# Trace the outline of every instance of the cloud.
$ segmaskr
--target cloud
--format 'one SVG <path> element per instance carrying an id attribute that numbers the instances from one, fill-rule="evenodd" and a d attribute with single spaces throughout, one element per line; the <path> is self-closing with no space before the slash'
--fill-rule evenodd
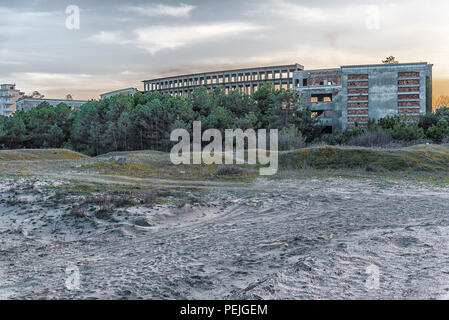
<path id="1" fill-rule="evenodd" d="M 255 24 L 236 22 L 222 23 L 185 26 L 154 26 L 136 29 L 134 32 L 136 38 L 132 39 L 126 39 L 120 33 L 103 31 L 90 37 L 91 41 L 104 44 L 133 44 L 137 47 L 147 51 L 152 54 L 165 49 L 174 49 L 191 44 L 214 40 L 222 41 L 225 37 L 240 36 L 245 33 L 260 30 L 266 28 Z"/>
<path id="2" fill-rule="evenodd" d="M 255 8 L 248 11 L 247 15 L 255 17 L 266 15 L 268 12 L 271 17 L 276 16 L 281 18 L 280 22 L 284 22 L 287 20 L 299 26 L 311 26 L 320 28 L 320 25 L 325 26 L 331 25 L 336 26 L 347 26 L 355 24 L 360 24 L 364 25 L 365 21 L 369 18 L 372 13 L 373 8 L 379 8 L 380 6 L 372 5 L 367 5 L 359 3 L 338 3 L 337 6 L 331 3 L 319 7 L 315 5 L 302 4 L 283 0 L 276 0 L 263 3 Z M 386 11 L 392 5 L 390 4 L 382 6 Z"/>
<path id="3" fill-rule="evenodd" d="M 164 49 L 173 49 L 190 44 L 212 40 L 216 39 L 222 41 L 224 37 L 234 36 L 238 36 L 244 33 L 261 29 L 257 25 L 246 23 L 220 23 L 216 24 L 198 25 L 183 27 L 167 27 L 163 26 L 142 28 L 136 30 L 137 37 L 137 46 L 153 54 Z"/>
<path id="4" fill-rule="evenodd" d="M 161 16 L 184 17 L 189 17 L 191 13 L 196 7 L 182 3 L 178 6 L 172 6 L 160 4 L 157 4 L 151 7 L 128 7 L 128 10 L 137 12 L 143 15 L 152 17 L 157 16 Z"/>
<path id="5" fill-rule="evenodd" d="M 99 93 L 115 90 L 119 88 L 136 87 L 140 89 L 141 85 L 140 80 L 145 78 L 145 73 L 139 72 L 131 73 L 126 70 L 124 71 L 115 73 L 97 74 L 73 73 L 57 73 L 35 72 L 16 72 L 9 74 L 6 78 L 13 79 L 19 89 L 27 93 L 37 90 L 43 94 L 48 98 L 62 98 L 70 92 L 75 99 L 98 99 Z"/>
<path id="6" fill-rule="evenodd" d="M 25 63 L 21 61 L 6 60 L 0 60 L 0 65 L 22 65 Z"/>
<path id="7" fill-rule="evenodd" d="M 40 30 L 49 25 L 53 20 L 54 13 L 50 12 L 38 11 L 34 12 L 22 10 L 13 10 L 6 7 L 0 6 L 0 35 L 4 36 L 8 38 L 16 38 L 20 34 L 25 34 L 31 31 Z"/>
<path id="8" fill-rule="evenodd" d="M 110 32 L 102 31 L 97 34 L 95 34 L 89 37 L 89 40 L 97 43 L 106 44 L 117 44 L 121 45 L 126 44 L 131 42 L 130 40 L 123 37 L 120 33 L 116 32 Z"/>

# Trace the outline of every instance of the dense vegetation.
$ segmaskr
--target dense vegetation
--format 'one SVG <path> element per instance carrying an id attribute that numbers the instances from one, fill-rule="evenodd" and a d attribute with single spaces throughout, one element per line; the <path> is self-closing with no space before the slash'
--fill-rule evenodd
<path id="1" fill-rule="evenodd" d="M 90 155 L 97 155 L 112 151 L 141 150 L 147 149 L 169 151 L 173 143 L 169 141 L 171 131 L 176 128 L 184 128 L 191 132 L 193 120 L 201 120 L 203 130 L 214 128 L 222 130 L 230 128 L 264 128 L 268 129 L 277 128 L 288 134 L 294 133 L 294 137 L 310 142 L 319 137 L 322 130 L 317 121 L 311 117 L 311 112 L 307 110 L 300 112 L 294 111 L 293 106 L 299 100 L 295 91 L 274 90 L 268 84 L 252 95 L 245 95 L 235 91 L 227 95 L 220 87 L 209 93 L 205 88 L 199 88 L 188 98 L 161 95 L 157 92 L 144 94 L 138 93 L 133 96 L 121 95 L 98 101 L 90 101 L 82 106 L 80 111 L 71 111 L 64 103 L 54 107 L 45 102 L 27 112 L 20 111 L 8 118 L 0 118 L 0 146 L 7 149 L 26 148 L 69 148 Z"/>
<path id="2" fill-rule="evenodd" d="M 297 111 L 293 106 L 299 101 L 295 91 L 275 90 L 268 84 L 252 95 L 245 95 L 235 91 L 226 95 L 223 89 L 219 88 L 209 92 L 204 88 L 199 88 L 188 98 L 162 95 L 156 92 L 144 94 L 138 93 L 133 96 L 121 95 L 98 101 L 90 101 L 83 106 L 80 111 L 72 111 L 66 104 L 60 104 L 54 107 L 45 102 L 27 112 L 20 111 L 9 117 L 0 117 L 0 148 L 5 149 L 34 148 L 69 148 L 92 156 L 113 151 L 140 150 L 151 150 L 169 151 L 173 143 L 169 140 L 171 131 L 176 128 L 184 128 L 191 132 L 193 120 L 201 120 L 203 130 L 214 128 L 222 130 L 229 128 L 280 129 L 279 146 L 281 150 L 299 148 L 311 143 L 346 144 L 369 146 L 383 146 L 395 141 L 415 141 L 425 139 L 430 139 L 435 142 L 445 142 L 449 134 L 449 108 L 441 108 L 435 113 L 421 116 L 419 122 L 409 122 L 397 116 L 383 119 L 377 123 L 371 123 L 367 129 L 356 127 L 349 131 L 331 136 L 325 134 L 317 119 L 313 118 L 310 110 Z"/>
<path id="3" fill-rule="evenodd" d="M 445 143 L 449 142 L 449 107 L 442 107 L 434 113 L 430 113 L 420 116 L 418 121 L 408 121 L 406 116 L 394 116 L 381 119 L 376 123 L 371 121 L 366 129 L 357 126 L 351 130 L 337 134 L 329 139 L 325 139 L 330 145 L 340 145 L 344 144 L 348 145 L 370 147 L 401 146 L 414 144 L 428 141 L 436 143 Z"/>

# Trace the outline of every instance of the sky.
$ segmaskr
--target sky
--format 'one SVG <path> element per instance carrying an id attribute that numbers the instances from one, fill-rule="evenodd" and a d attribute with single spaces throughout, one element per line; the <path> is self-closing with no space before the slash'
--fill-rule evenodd
<path id="1" fill-rule="evenodd" d="M 336 67 L 343 65 L 380 63 L 385 57 L 393 55 L 401 62 L 417 62 L 424 61 L 434 64 L 434 95 L 449 94 L 449 0 L 378 0 L 374 1 L 356 0 L 220 0 L 144 1 L 28 0 L 0 0 L 0 83 L 16 83 L 18 88 L 27 93 L 37 90 L 49 98 L 63 98 L 69 93 L 76 99 L 98 99 L 100 93 L 133 86 L 143 91 L 143 80 L 162 76 L 236 68 L 298 63 L 309 69 Z M 79 26 L 76 17 L 76 9 L 79 9 Z"/>

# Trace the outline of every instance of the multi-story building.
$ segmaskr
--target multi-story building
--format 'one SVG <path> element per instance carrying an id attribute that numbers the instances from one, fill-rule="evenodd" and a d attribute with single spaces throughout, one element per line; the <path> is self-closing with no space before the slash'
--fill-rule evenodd
<path id="1" fill-rule="evenodd" d="M 294 73 L 295 88 L 300 95 L 300 108 L 309 107 L 323 124 L 327 125 L 329 132 L 342 131 L 354 127 L 356 123 L 362 126 L 366 126 L 370 120 L 378 120 L 384 117 L 396 115 L 406 115 L 408 119 L 416 119 L 419 114 L 432 111 L 432 65 L 427 63 L 405 63 L 401 64 L 385 64 L 344 66 L 333 69 L 309 70 L 301 70 Z"/>
<path id="2" fill-rule="evenodd" d="M 16 110 L 16 104 L 17 100 L 24 96 L 24 93 L 17 89 L 15 84 L 0 84 L 0 116 L 9 116 L 13 114 Z"/>
<path id="3" fill-rule="evenodd" d="M 75 100 L 53 99 L 48 99 L 44 98 L 40 99 L 36 98 L 24 97 L 17 101 L 17 111 L 28 111 L 33 108 L 36 107 L 43 102 L 46 102 L 53 106 L 55 106 L 59 104 L 59 103 L 63 103 L 67 105 L 73 110 L 79 110 L 83 104 L 84 104 L 89 101 L 83 100 Z"/>
<path id="4" fill-rule="evenodd" d="M 221 86 L 227 93 L 232 90 L 237 90 L 249 94 L 253 93 L 263 84 L 267 82 L 271 83 L 277 89 L 283 88 L 288 89 L 293 88 L 293 76 L 294 72 L 305 69 L 302 65 L 296 64 L 288 65 L 265 67 L 240 69 L 181 75 L 148 80 L 144 80 L 144 92 L 158 91 L 165 94 L 188 96 L 195 89 L 204 85 L 209 91 Z"/>

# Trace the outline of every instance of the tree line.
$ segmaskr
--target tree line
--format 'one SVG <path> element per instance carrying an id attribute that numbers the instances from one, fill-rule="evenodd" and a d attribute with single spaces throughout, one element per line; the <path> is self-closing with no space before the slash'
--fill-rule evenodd
<path id="1" fill-rule="evenodd" d="M 155 92 L 145 94 L 138 92 L 133 96 L 123 94 L 97 101 L 93 100 L 86 103 L 77 111 L 72 110 L 66 105 L 62 103 L 54 107 L 45 102 L 28 111 L 18 111 L 10 117 L 0 117 L 0 149 L 36 148 L 66 148 L 92 156 L 115 151 L 148 150 L 170 151 L 175 142 L 170 142 L 170 135 L 173 129 L 183 128 L 191 133 L 193 121 L 201 121 L 202 131 L 211 128 L 219 129 L 224 134 L 224 129 L 279 129 L 279 149 L 284 150 L 300 148 L 312 143 L 341 144 L 352 144 L 357 137 L 359 145 L 364 135 L 368 138 L 367 146 L 372 145 L 371 140 L 380 136 L 387 146 L 391 141 L 419 142 L 425 139 L 438 143 L 449 143 L 449 108 L 443 107 L 433 113 L 421 115 L 418 121 L 408 121 L 406 117 L 397 116 L 384 118 L 377 122 L 370 122 L 367 128 L 357 126 L 350 130 L 332 135 L 326 134 L 318 119 L 308 109 L 297 110 L 296 106 L 299 101 L 299 95 L 293 90 L 275 90 L 269 82 L 251 95 L 233 91 L 228 94 L 221 88 L 210 91 L 203 87 L 197 89 L 188 97 L 165 95 Z"/>
<path id="2" fill-rule="evenodd" d="M 62 103 L 54 107 L 45 102 L 28 111 L 18 111 L 10 117 L 0 117 L 0 148 L 6 149 L 29 148 L 67 148 L 93 156 L 113 151 L 149 150 L 169 151 L 174 143 L 170 141 L 170 132 L 177 128 L 183 128 L 191 132 L 193 121 L 201 121 L 203 130 L 214 128 L 219 130 L 240 128 L 244 130 L 250 128 L 279 129 L 283 133 L 298 136 L 309 143 L 320 137 L 323 130 L 317 119 L 312 117 L 309 110 L 298 111 L 294 106 L 300 99 L 294 90 L 276 90 L 268 83 L 251 95 L 233 91 L 226 94 L 222 87 L 209 92 L 203 87 L 197 89 L 187 98 L 179 96 L 163 95 L 157 92 L 143 94 L 138 92 L 133 96 L 122 94 L 98 101 L 92 100 L 83 105 L 80 110 L 74 111 Z"/>

